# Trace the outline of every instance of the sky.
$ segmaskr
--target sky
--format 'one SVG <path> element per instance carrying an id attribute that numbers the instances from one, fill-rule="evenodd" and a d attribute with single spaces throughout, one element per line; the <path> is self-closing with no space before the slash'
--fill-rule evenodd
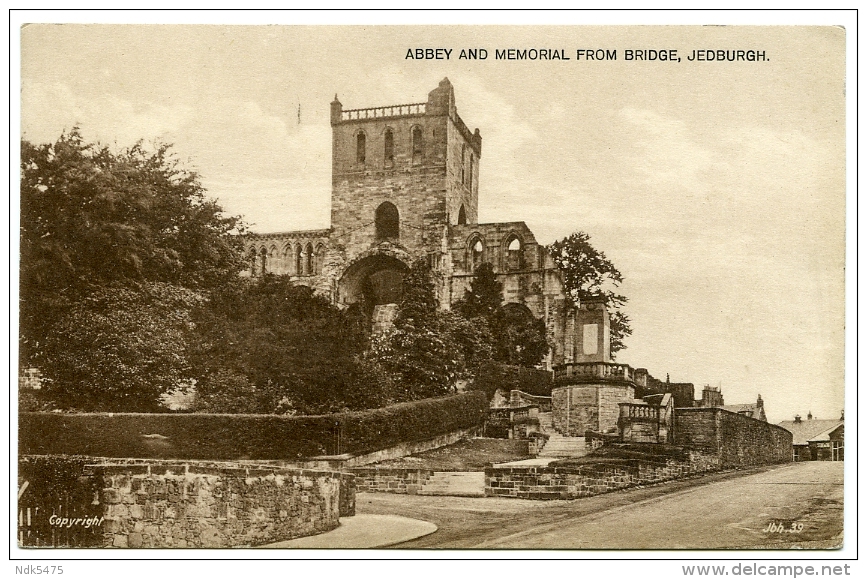
<path id="1" fill-rule="evenodd" d="M 617 361 L 648 369 L 656 378 L 695 383 L 697 397 L 703 385 L 721 386 L 728 404 L 753 402 L 761 394 L 771 422 L 810 412 L 818 418 L 837 418 L 843 408 L 845 173 L 844 29 L 835 27 L 643 27 L 399 26 L 382 27 L 30 25 L 21 30 L 21 127 L 23 139 L 48 143 L 78 124 L 85 138 L 125 148 L 139 140 L 172 142 L 179 160 L 200 173 L 203 186 L 232 214 L 242 214 L 255 232 L 329 227 L 331 135 L 328 106 L 336 93 L 345 109 L 423 102 L 444 76 L 453 83 L 459 114 L 471 130 L 479 128 L 484 142 L 479 169 L 479 222 L 525 221 L 541 244 L 584 230 L 620 270 L 634 332 Z M 760 50 L 766 54 L 764 62 L 689 62 L 693 49 Z M 507 61 L 494 59 L 496 49 L 562 48 L 570 60 Z M 626 50 L 677 50 L 681 62 L 624 60 Z M 451 48 L 449 60 L 407 60 L 407 49 Z M 576 49 L 616 49 L 617 61 L 577 61 Z M 486 48 L 487 60 L 458 60 L 461 48 Z"/>

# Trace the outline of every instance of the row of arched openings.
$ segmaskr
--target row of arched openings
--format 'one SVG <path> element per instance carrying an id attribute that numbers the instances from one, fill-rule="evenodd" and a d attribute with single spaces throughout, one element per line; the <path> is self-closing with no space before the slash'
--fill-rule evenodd
<path id="1" fill-rule="evenodd" d="M 418 125 L 411 128 L 411 156 L 413 165 L 417 165 L 422 163 L 424 155 L 424 144 L 422 128 Z M 383 167 L 390 168 L 394 166 L 395 154 L 395 134 L 393 128 L 386 128 L 383 135 Z M 356 134 L 356 160 L 357 164 L 362 165 L 366 164 L 368 160 L 367 149 L 367 135 L 363 130 L 359 130 Z"/>
<path id="2" fill-rule="evenodd" d="M 255 247 L 250 249 L 248 256 L 250 271 L 253 276 L 262 275 L 269 272 L 276 273 L 285 273 L 298 276 L 308 276 L 317 275 L 321 273 L 325 250 L 324 245 L 320 243 L 314 248 L 312 243 L 294 245 L 288 244 L 283 248 L 282 254 L 279 253 L 277 247 L 273 245 L 269 249 L 263 246 L 258 251 Z"/>
<path id="3" fill-rule="evenodd" d="M 520 237 L 516 234 L 512 233 L 504 239 L 502 246 L 503 250 L 503 257 L 501 266 L 504 271 L 516 271 L 524 268 L 523 250 L 524 244 Z M 491 253 L 493 248 L 487 247 L 484 238 L 481 234 L 476 234 L 469 238 L 467 253 L 467 263 L 469 271 L 474 271 L 483 263 L 487 261 L 495 264 L 497 256 Z"/>

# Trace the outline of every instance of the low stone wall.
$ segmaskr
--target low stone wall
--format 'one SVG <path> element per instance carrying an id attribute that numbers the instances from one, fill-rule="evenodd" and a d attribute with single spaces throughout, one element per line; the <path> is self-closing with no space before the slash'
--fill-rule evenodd
<path id="1" fill-rule="evenodd" d="M 350 471 L 355 475 L 356 492 L 379 492 L 399 494 L 417 494 L 418 491 L 433 474 L 433 470 L 424 469 L 364 467 L 360 468 L 354 468 Z"/>
<path id="2" fill-rule="evenodd" d="M 222 463 L 129 460 L 80 465 L 80 476 L 69 480 L 68 486 L 92 489 L 89 495 L 77 492 L 76 488 L 57 489 L 28 496 L 26 488 L 19 502 L 19 508 L 26 508 L 51 522 L 48 529 L 65 515 L 54 505 L 64 505 L 67 512 L 89 512 L 100 522 L 85 529 L 89 535 L 86 545 L 72 537 L 66 543 L 52 546 L 92 546 L 142 548 L 217 548 L 260 545 L 330 531 L 339 525 L 339 517 L 355 514 L 354 475 L 331 472 L 282 468 L 263 465 L 245 465 Z M 40 466 L 46 457 L 22 457 L 21 477 L 35 488 L 48 488 L 52 483 L 39 480 L 40 476 L 50 477 L 54 469 Z M 46 532 L 34 532 L 32 542 L 22 541 L 22 546 L 38 546 Z M 70 496 L 88 505 L 68 505 Z M 55 463 L 64 461 L 62 457 L 50 457 Z"/>
<path id="3" fill-rule="evenodd" d="M 396 459 L 420 453 L 457 443 L 462 440 L 479 435 L 484 427 L 472 427 L 443 434 L 423 441 L 407 442 L 374 452 L 355 455 L 350 454 L 322 456 L 314 457 L 308 460 L 287 462 L 286 464 L 303 468 L 334 470 L 341 470 Z"/>
<path id="4" fill-rule="evenodd" d="M 737 467 L 788 462 L 792 461 L 792 434 L 782 427 L 719 408 L 676 408 L 675 413 L 674 443 L 678 445 L 697 449 L 702 452 L 717 455 L 723 467 Z"/>
<path id="5" fill-rule="evenodd" d="M 528 394 L 519 390 L 511 390 L 509 400 L 509 405 L 513 406 L 532 405 L 538 406 L 540 412 L 552 412 L 552 398 L 549 396 L 539 396 Z"/>
<path id="6" fill-rule="evenodd" d="M 485 496 L 544 500 L 573 499 L 592 496 L 640 485 L 654 484 L 720 469 L 718 457 L 696 452 L 689 452 L 689 459 L 684 461 L 669 459 L 662 462 L 632 460 L 621 464 L 600 463 L 563 467 L 545 467 L 539 466 L 486 468 L 485 473 Z"/>

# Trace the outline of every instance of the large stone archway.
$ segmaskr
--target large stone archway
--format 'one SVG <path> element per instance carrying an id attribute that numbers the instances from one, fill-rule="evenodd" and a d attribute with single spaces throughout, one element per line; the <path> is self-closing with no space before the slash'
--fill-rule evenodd
<path id="1" fill-rule="evenodd" d="M 390 253 L 374 253 L 356 260 L 345 270 L 338 283 L 338 304 L 345 306 L 350 306 L 354 304 L 363 304 L 367 309 L 371 310 L 376 306 L 399 303 L 402 293 L 402 284 L 403 278 L 409 267 L 405 261 Z"/>

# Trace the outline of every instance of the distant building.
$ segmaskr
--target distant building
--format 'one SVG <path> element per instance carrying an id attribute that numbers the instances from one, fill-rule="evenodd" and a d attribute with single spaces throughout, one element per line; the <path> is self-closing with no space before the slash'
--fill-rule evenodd
<path id="1" fill-rule="evenodd" d="M 831 461 L 844 460 L 844 421 L 842 416 L 836 420 L 827 420 L 813 419 L 812 414 L 808 413 L 806 420 L 802 420 L 801 416 L 796 415 L 793 421 L 782 421 L 778 425 L 790 431 L 793 436 L 793 461 L 822 460 Z"/>
<path id="2" fill-rule="evenodd" d="M 712 387 L 706 384 L 702 392 L 702 396 L 701 400 L 697 400 L 695 404 L 696 407 L 720 407 L 724 406 L 724 399 L 719 387 Z"/>
<path id="3" fill-rule="evenodd" d="M 752 404 L 724 405 L 721 406 L 723 409 L 767 422 L 766 414 L 764 410 L 763 401 L 759 393 L 756 403 Z"/>

